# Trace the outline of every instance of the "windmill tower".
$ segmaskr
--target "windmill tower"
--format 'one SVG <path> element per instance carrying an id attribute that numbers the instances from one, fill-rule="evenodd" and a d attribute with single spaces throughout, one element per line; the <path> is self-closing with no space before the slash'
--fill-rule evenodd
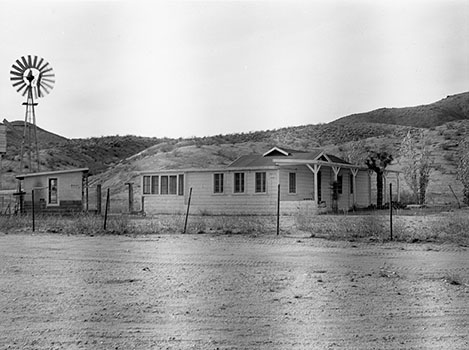
<path id="1" fill-rule="evenodd" d="M 26 106 L 23 134 L 20 155 L 20 173 L 25 168 L 24 159 L 24 154 L 27 153 L 28 159 L 28 172 L 40 171 L 39 152 L 37 138 L 37 130 L 35 112 L 36 100 L 43 97 L 51 91 L 55 82 L 55 75 L 50 65 L 42 58 L 35 56 L 27 55 L 27 57 L 23 56 L 13 64 L 10 73 L 10 79 L 14 88 L 20 93 L 28 99 L 22 104 Z M 33 166 L 34 161 L 36 165 L 34 169 Z"/>

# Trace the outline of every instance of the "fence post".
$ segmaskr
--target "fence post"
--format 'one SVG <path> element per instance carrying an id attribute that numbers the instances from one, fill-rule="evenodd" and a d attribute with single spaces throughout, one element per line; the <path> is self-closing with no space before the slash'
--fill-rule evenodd
<path id="1" fill-rule="evenodd" d="M 104 225 L 104 230 L 106 230 L 107 224 L 107 220 L 109 204 L 110 196 L 110 190 L 108 187 L 107 192 L 107 194 L 105 208 Z"/>
<path id="2" fill-rule="evenodd" d="M 184 228 L 183 232 L 184 234 L 186 233 L 188 218 L 190 206 L 192 191 L 192 186 L 190 189 L 188 201 L 187 210 L 185 220 Z"/>
<path id="3" fill-rule="evenodd" d="M 392 185 L 390 182 L 389 187 L 389 195 L 390 201 L 389 199 L 390 215 L 390 239 L 392 242 L 393 238 L 393 219 L 392 217 L 393 213 L 392 196 Z"/>
<path id="4" fill-rule="evenodd" d="M 280 184 L 278 184 L 278 188 L 277 205 L 277 235 L 279 235 L 280 227 Z"/>
<path id="5" fill-rule="evenodd" d="M 96 192 L 97 208 L 97 214 L 99 215 L 101 214 L 102 204 L 102 191 L 101 184 L 98 184 L 96 188 Z"/>
<path id="6" fill-rule="evenodd" d="M 35 201 L 34 194 L 34 190 L 33 188 L 31 193 L 32 195 L 32 231 L 35 232 L 35 212 L 34 199 Z"/>

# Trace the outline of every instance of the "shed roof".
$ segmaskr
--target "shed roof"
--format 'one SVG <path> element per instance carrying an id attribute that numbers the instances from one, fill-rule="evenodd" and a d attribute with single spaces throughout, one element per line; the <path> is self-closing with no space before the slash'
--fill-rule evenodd
<path id="1" fill-rule="evenodd" d="M 25 178 L 32 177 L 45 176 L 56 175 L 79 172 L 86 173 L 90 170 L 87 168 L 77 168 L 73 169 L 70 169 L 54 171 L 42 172 L 30 173 L 17 175 L 16 178 L 20 180 Z"/>

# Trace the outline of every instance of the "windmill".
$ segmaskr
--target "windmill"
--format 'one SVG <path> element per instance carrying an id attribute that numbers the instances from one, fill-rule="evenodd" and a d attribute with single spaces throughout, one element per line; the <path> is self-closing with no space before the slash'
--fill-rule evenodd
<path id="1" fill-rule="evenodd" d="M 28 168 L 31 173 L 33 170 L 33 152 L 35 153 L 36 163 L 36 170 L 39 171 L 39 153 L 37 139 L 37 130 L 35 112 L 34 106 L 37 106 L 36 100 L 45 96 L 51 91 L 55 82 L 55 75 L 51 66 L 42 58 L 35 56 L 27 55 L 27 57 L 23 56 L 15 61 L 10 71 L 10 79 L 16 91 L 26 97 L 27 101 L 22 104 L 26 106 L 23 134 L 23 138 L 21 146 L 20 161 L 20 172 L 22 172 L 24 167 L 23 157 L 26 150 L 28 157 Z"/>

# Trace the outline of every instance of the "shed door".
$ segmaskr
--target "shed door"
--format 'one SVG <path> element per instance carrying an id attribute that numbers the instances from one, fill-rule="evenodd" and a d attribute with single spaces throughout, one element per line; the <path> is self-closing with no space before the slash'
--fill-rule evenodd
<path id="1" fill-rule="evenodd" d="M 49 178 L 48 183 L 48 204 L 57 205 L 58 203 L 58 179 L 56 178 Z"/>

